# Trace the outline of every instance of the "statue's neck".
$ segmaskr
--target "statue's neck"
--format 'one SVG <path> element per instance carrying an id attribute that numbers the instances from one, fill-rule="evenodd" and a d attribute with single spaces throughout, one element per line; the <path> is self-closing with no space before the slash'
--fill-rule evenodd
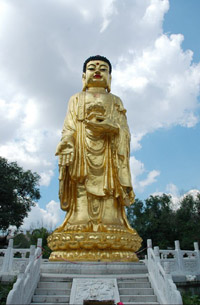
<path id="1" fill-rule="evenodd" d="M 105 88 L 99 87 L 89 87 L 87 90 L 87 92 L 96 93 L 107 93 L 107 90 Z"/>

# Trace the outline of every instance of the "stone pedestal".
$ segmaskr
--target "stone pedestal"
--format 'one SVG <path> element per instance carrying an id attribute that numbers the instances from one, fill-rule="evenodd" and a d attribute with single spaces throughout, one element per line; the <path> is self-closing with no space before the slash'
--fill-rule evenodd
<path id="1" fill-rule="evenodd" d="M 48 243 L 49 247 L 53 250 L 50 257 L 50 261 L 93 261 L 112 262 L 116 261 L 120 262 L 137 262 L 138 260 L 137 256 L 135 253 L 141 246 L 142 240 L 135 230 L 132 229 L 130 233 L 127 229 L 127 231 L 121 232 L 113 231 L 115 232 L 57 232 L 55 231 L 52 235 L 48 237 Z"/>

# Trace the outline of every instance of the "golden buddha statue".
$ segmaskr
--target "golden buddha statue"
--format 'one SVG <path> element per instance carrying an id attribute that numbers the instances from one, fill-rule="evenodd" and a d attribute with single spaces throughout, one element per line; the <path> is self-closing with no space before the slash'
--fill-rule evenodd
<path id="1" fill-rule="evenodd" d="M 124 208 L 134 202 L 134 193 L 132 187 L 129 163 L 130 145 L 130 134 L 126 117 L 126 111 L 120 98 L 110 93 L 111 87 L 111 74 L 112 66 L 107 58 L 98 55 L 88 58 L 85 62 L 83 68 L 83 91 L 72 96 L 69 101 L 67 114 L 64 123 L 61 140 L 57 147 L 56 153 L 59 157 L 59 196 L 62 210 L 67 211 L 66 217 L 62 225 L 54 231 L 48 239 L 48 245 L 53 250 L 49 260 L 56 261 L 64 260 L 75 261 L 137 261 L 136 251 L 140 248 L 142 240 L 134 229 L 129 225 Z"/>

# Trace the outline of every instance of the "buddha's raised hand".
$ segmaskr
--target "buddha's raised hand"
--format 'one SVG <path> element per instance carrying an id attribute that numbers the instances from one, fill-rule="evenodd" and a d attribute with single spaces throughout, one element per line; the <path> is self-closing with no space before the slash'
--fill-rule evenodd
<path id="1" fill-rule="evenodd" d="M 97 118 L 97 120 L 95 121 L 85 120 L 85 123 L 86 127 L 95 132 L 104 133 L 108 133 L 117 134 L 119 132 L 119 128 L 116 123 L 115 123 L 111 120 L 107 118 L 105 120 L 101 120 L 101 117 Z"/>

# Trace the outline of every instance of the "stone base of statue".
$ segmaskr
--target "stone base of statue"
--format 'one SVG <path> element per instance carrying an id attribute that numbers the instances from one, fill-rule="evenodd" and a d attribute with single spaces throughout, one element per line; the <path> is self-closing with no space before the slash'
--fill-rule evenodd
<path id="1" fill-rule="evenodd" d="M 112 262 L 116 261 L 127 262 L 134 262 L 138 261 L 137 255 L 135 253 L 141 246 L 142 240 L 134 229 L 133 232 L 67 232 L 54 232 L 48 239 L 48 243 L 49 247 L 53 250 L 50 257 L 50 261 L 97 261 Z"/>

